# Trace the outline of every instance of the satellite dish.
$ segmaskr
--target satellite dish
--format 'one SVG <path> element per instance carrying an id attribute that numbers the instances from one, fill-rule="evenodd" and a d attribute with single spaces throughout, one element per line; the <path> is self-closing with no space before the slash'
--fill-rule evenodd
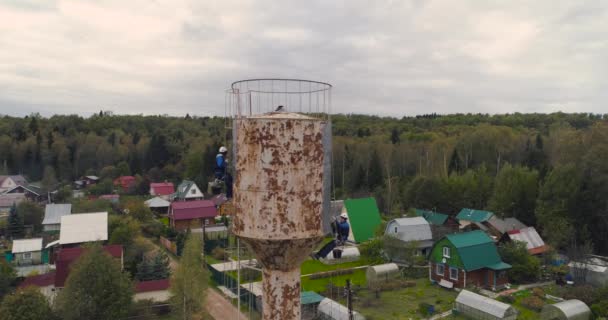
<path id="1" fill-rule="evenodd" d="M 446 263 L 447 262 L 446 258 L 443 258 L 442 261 L 442 263 Z"/>

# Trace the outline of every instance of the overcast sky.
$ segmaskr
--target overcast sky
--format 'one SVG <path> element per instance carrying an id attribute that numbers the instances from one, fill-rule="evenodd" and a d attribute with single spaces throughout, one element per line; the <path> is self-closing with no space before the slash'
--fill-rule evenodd
<path id="1" fill-rule="evenodd" d="M 100 1 L 0 0 L 0 114 L 24 115 L 36 111 L 44 115 L 74 113 L 85 115 L 104 109 L 115 113 L 224 115 L 224 91 L 234 80 L 265 77 L 300 78 L 329 82 L 334 86 L 332 111 L 336 113 L 361 113 L 398 116 L 431 113 L 483 112 L 490 113 L 558 111 L 608 113 L 608 1 L 478 1 L 427 1 L 423 0 L 373 1 L 290 1 L 132 0 Z"/>

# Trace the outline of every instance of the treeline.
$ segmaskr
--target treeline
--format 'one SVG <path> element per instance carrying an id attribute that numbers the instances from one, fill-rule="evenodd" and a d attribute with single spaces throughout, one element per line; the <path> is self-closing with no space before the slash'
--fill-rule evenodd
<path id="1" fill-rule="evenodd" d="M 333 195 L 338 198 L 372 195 L 377 198 L 383 212 L 390 216 L 402 215 L 411 207 L 431 209 L 452 214 L 464 207 L 492 210 L 503 217 L 514 216 L 528 224 L 537 226 L 550 243 L 559 248 L 567 247 L 574 241 L 581 243 L 591 241 L 597 253 L 608 254 L 608 116 L 603 115 L 555 113 L 551 114 L 520 114 L 498 115 L 472 114 L 439 115 L 433 114 L 398 119 L 358 115 L 333 115 Z M 204 187 L 212 174 L 213 161 L 218 147 L 231 141 L 225 118 L 212 117 L 121 116 L 101 113 L 87 118 L 71 115 L 46 118 L 35 115 L 24 118 L 0 117 L 0 170 L 6 173 L 23 173 L 34 181 L 68 181 L 85 174 L 95 174 L 108 179 L 120 174 L 134 174 L 150 181 L 193 179 Z"/>

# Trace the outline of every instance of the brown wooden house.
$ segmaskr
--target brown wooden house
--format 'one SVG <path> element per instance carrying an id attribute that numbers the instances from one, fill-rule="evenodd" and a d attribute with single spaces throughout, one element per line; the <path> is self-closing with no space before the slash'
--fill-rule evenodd
<path id="1" fill-rule="evenodd" d="M 204 227 L 202 226 L 207 226 L 215 224 L 215 217 L 218 215 L 215 204 L 209 200 L 195 200 L 193 201 L 179 201 L 171 203 L 169 216 L 170 224 L 173 228 L 179 231 L 187 230 L 188 228 L 193 229 L 199 229 Z"/>

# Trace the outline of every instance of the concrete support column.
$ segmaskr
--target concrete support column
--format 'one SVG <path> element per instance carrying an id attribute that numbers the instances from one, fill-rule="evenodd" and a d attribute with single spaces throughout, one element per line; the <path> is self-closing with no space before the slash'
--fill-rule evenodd
<path id="1" fill-rule="evenodd" d="M 277 320 L 300 319 L 301 315 L 300 286 L 300 267 L 288 271 L 272 270 L 267 268 L 263 268 L 263 319 L 268 320 Z"/>

